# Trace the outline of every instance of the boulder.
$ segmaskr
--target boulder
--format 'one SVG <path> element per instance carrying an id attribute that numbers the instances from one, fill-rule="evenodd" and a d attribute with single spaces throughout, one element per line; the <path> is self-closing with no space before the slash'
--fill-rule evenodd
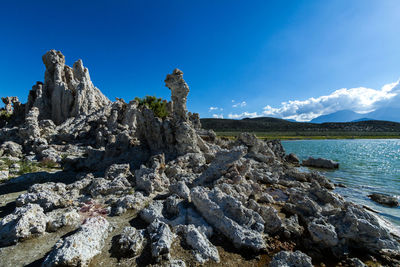
<path id="1" fill-rule="evenodd" d="M 286 154 L 285 159 L 286 161 L 297 166 L 300 165 L 300 160 L 296 154 L 292 153 L 291 153 L 287 155 Z"/>
<path id="2" fill-rule="evenodd" d="M 22 146 L 12 141 L 5 141 L 0 147 L 0 156 L 9 156 L 18 158 L 22 156 Z"/>
<path id="3" fill-rule="evenodd" d="M 217 249 L 208 239 L 204 233 L 200 231 L 193 225 L 188 225 L 184 231 L 185 240 L 188 245 L 193 248 L 196 260 L 201 263 L 204 263 L 210 259 L 218 263 L 219 263 L 220 259 L 219 254 Z"/>
<path id="4" fill-rule="evenodd" d="M 321 168 L 330 169 L 334 169 L 339 168 L 339 163 L 336 162 L 328 159 L 320 158 L 316 158 L 310 157 L 307 159 L 302 161 L 302 165 L 305 166 L 310 167 Z"/>
<path id="5" fill-rule="evenodd" d="M 310 234 L 313 241 L 320 245 L 324 247 L 332 247 L 337 245 L 339 241 L 336 231 L 334 226 L 328 223 L 321 219 L 317 219 L 312 221 L 312 222 L 308 224 L 308 230 Z"/>
<path id="6" fill-rule="evenodd" d="M 101 252 L 105 241 L 108 236 L 110 228 L 109 222 L 104 218 L 100 216 L 88 218 L 82 225 L 76 233 L 58 241 L 51 252 L 47 256 L 43 263 L 42 267 L 59 266 L 88 266 L 92 258 Z"/>
<path id="7" fill-rule="evenodd" d="M 136 228 L 132 227 L 125 227 L 118 241 L 117 245 L 120 253 L 121 253 L 125 256 L 131 257 L 135 256 L 140 255 L 147 242 L 145 234 L 145 230 L 137 230 Z"/>
<path id="8" fill-rule="evenodd" d="M 210 191 L 202 187 L 196 187 L 191 190 L 191 199 L 196 208 L 201 214 L 205 220 L 227 237 L 238 248 L 243 247 L 258 251 L 266 247 L 262 234 L 264 230 L 264 221 L 258 213 L 244 207 L 240 202 L 215 188 Z"/>
<path id="9" fill-rule="evenodd" d="M 17 207 L 14 212 L 10 214 L 3 218 L 0 222 L 0 246 L 4 246 L 13 244 L 19 241 L 27 239 L 44 233 L 46 229 L 47 216 L 44 214 L 43 210 L 39 205 L 35 204 L 28 204 L 22 207 Z"/>
<path id="10" fill-rule="evenodd" d="M 384 205 L 391 207 L 395 207 L 399 206 L 399 201 L 396 197 L 384 194 L 378 193 L 374 193 L 370 195 L 368 195 L 369 198 L 378 203 Z"/>
<path id="11" fill-rule="evenodd" d="M 48 182 L 43 184 L 35 184 L 29 188 L 27 193 L 22 194 L 17 198 L 16 203 L 17 206 L 22 206 L 28 203 L 34 203 L 38 204 L 46 211 L 50 211 L 57 208 L 67 207 L 73 205 L 75 200 L 79 195 L 79 191 L 67 191 L 65 184 L 61 183 Z"/>
<path id="12" fill-rule="evenodd" d="M 172 243 L 175 238 L 175 234 L 172 233 L 171 230 L 167 224 L 156 219 L 146 228 L 150 236 L 151 244 L 151 252 L 153 257 L 158 261 L 162 259 L 170 259 L 170 251 Z"/>

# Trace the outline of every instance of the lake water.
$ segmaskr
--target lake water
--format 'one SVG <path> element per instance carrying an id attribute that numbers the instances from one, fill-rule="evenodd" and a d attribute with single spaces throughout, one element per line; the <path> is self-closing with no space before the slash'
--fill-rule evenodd
<path id="1" fill-rule="evenodd" d="M 400 207 L 394 208 L 385 207 L 370 200 L 367 195 L 374 192 L 390 194 L 400 198 L 400 139 L 371 140 L 363 140 L 310 140 L 288 141 L 281 141 L 287 153 L 295 153 L 302 160 L 310 156 L 327 158 L 339 162 L 340 166 L 338 170 L 328 171 L 320 171 L 335 183 L 341 183 L 347 186 L 347 188 L 336 187 L 335 191 L 343 196 L 348 200 L 359 204 L 366 205 L 378 211 L 384 217 L 400 226 Z"/>

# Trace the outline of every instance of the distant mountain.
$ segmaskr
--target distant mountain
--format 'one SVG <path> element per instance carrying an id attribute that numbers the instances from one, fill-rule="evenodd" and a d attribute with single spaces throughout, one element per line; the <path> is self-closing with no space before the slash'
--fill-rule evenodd
<path id="1" fill-rule="evenodd" d="M 312 123 L 339 122 L 353 122 L 371 120 L 391 121 L 396 122 L 400 122 L 400 108 L 388 107 L 384 107 L 386 108 L 381 108 L 369 113 L 362 114 L 349 110 L 343 110 L 339 111 L 329 114 L 320 116 L 310 121 Z"/>
<path id="2" fill-rule="evenodd" d="M 400 108 L 388 107 L 384 107 L 386 108 L 381 108 L 369 113 L 365 114 L 363 114 L 365 118 L 366 117 L 371 118 L 377 120 L 384 120 L 389 121 L 400 122 Z"/>
<path id="3" fill-rule="evenodd" d="M 342 110 L 330 114 L 324 115 L 322 115 L 310 121 L 312 123 L 316 123 L 335 122 L 348 122 L 360 119 L 366 114 L 360 114 L 350 110 Z"/>
<path id="4" fill-rule="evenodd" d="M 246 118 L 241 120 L 231 119 L 219 119 L 209 118 L 201 119 L 201 124 L 204 129 L 212 129 L 218 132 L 290 132 L 311 133 L 320 132 L 325 134 L 331 132 L 348 132 L 357 133 L 366 132 L 371 133 L 376 132 L 380 133 L 385 132 L 400 132 L 400 123 L 385 121 L 372 120 L 370 121 L 348 122 L 344 123 L 322 123 L 322 124 L 302 122 L 290 122 L 286 120 L 268 117 L 260 117 L 256 118 Z"/>
<path id="5" fill-rule="evenodd" d="M 375 119 L 367 118 L 361 118 L 356 120 L 350 121 L 353 122 L 368 121 L 372 121 Z"/>

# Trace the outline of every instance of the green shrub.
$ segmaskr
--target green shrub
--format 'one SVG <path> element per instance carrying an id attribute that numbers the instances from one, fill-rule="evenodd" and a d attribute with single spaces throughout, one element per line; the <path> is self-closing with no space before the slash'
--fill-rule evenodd
<path id="1" fill-rule="evenodd" d="M 25 161 L 19 161 L 20 167 L 20 168 L 18 172 L 19 175 L 22 175 L 28 173 L 37 172 L 39 170 L 37 166 L 32 162 L 23 160 Z"/>
<path id="2" fill-rule="evenodd" d="M 38 164 L 38 166 L 42 168 L 46 168 L 50 169 L 58 167 L 58 164 L 54 161 L 50 159 L 46 158 L 44 159 L 42 159 Z"/>
<path id="3" fill-rule="evenodd" d="M 11 118 L 12 114 L 11 113 L 7 113 L 6 110 L 0 110 L 0 121 L 4 120 L 5 121 L 9 122 Z"/>
<path id="4" fill-rule="evenodd" d="M 145 96 L 147 97 L 143 98 L 136 97 L 134 100 L 138 102 L 139 106 L 145 106 L 153 111 L 155 115 L 156 116 L 163 119 L 167 117 L 169 115 L 167 109 L 167 101 L 160 98 L 158 98 L 154 96 Z"/>

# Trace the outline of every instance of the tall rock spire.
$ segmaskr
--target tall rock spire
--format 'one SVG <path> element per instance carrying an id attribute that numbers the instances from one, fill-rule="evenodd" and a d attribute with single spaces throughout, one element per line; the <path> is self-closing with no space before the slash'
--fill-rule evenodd
<path id="1" fill-rule="evenodd" d="M 59 51 L 51 50 L 41 57 L 46 68 L 44 84 L 38 83 L 31 90 L 28 100 L 26 111 L 27 113 L 33 107 L 37 107 L 40 112 L 40 119 L 52 119 L 56 124 L 60 124 L 69 118 L 81 115 L 87 115 L 98 110 L 104 106 L 110 103 L 110 100 L 106 97 L 95 87 L 91 81 L 88 69 L 83 66 L 82 60 L 79 60 L 74 63 L 73 68 L 65 65 L 65 56 Z"/>

